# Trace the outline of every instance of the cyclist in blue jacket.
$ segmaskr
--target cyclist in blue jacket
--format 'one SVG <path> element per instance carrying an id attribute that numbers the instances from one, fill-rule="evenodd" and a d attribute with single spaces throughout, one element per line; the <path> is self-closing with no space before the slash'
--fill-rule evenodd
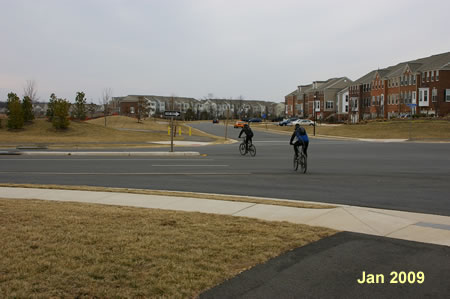
<path id="1" fill-rule="evenodd" d="M 291 137 L 290 141 L 290 145 L 294 146 L 295 153 L 298 157 L 298 148 L 301 144 L 302 146 L 302 150 L 306 157 L 307 155 L 307 150 L 309 143 L 309 139 L 305 129 L 298 124 L 295 124 L 295 129 Z M 294 144 L 293 141 L 296 137 L 296 141 Z"/>

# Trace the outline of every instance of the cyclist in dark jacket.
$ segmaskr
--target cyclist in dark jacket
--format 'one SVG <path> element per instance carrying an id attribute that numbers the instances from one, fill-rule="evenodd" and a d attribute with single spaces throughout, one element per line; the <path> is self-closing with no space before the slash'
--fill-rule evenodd
<path id="1" fill-rule="evenodd" d="M 252 131 L 248 124 L 244 124 L 244 126 L 239 134 L 239 139 L 244 132 L 246 136 L 245 140 L 246 148 L 248 151 L 248 145 L 252 143 L 253 132 Z"/>
<path id="2" fill-rule="evenodd" d="M 298 155 L 298 148 L 301 144 L 302 146 L 303 152 L 307 157 L 307 150 L 309 143 L 309 139 L 305 129 L 298 124 L 295 124 L 295 129 L 291 137 L 290 142 L 291 145 L 294 145 L 294 150 L 296 155 Z M 294 144 L 293 141 L 296 137 L 297 140 Z"/>

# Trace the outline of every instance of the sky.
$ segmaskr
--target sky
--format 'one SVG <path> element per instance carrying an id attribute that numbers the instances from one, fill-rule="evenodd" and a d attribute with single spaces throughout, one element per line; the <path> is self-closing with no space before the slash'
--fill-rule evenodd
<path id="1" fill-rule="evenodd" d="M 74 103 L 76 92 L 83 91 L 89 102 L 99 103 L 104 89 L 110 89 L 113 96 L 125 96 L 131 94 L 190 97 L 200 99 L 212 96 L 216 98 L 239 98 L 280 102 L 299 85 L 341 76 L 356 80 L 372 70 L 419 58 L 450 51 L 450 0 L 436 0 L 321 1 L 259 0 L 146 0 L 0 0 L 0 101 L 6 101 L 8 92 L 14 92 L 22 98 L 27 81 L 34 80 L 39 100 L 48 101 L 51 92 Z"/>

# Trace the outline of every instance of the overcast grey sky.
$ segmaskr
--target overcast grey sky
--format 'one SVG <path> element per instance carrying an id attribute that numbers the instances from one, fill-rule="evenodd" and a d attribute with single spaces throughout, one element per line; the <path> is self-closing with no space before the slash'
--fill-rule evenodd
<path id="1" fill-rule="evenodd" d="M 35 80 L 40 100 L 47 100 L 52 92 L 73 102 L 77 91 L 85 91 L 88 100 L 98 101 L 104 88 L 111 88 L 114 96 L 133 94 L 171 95 L 202 98 L 211 93 L 216 97 L 226 98 L 242 96 L 250 100 L 284 101 L 284 96 L 294 90 L 297 85 L 339 76 L 346 76 L 354 80 L 374 69 L 388 66 L 404 61 L 450 51 L 450 0 L 313 1 L 261 0 L 150 0 L 146 1 L 92 0 L 0 0 L 0 100 L 6 101 L 8 92 L 15 92 L 22 97 L 26 80 Z"/>

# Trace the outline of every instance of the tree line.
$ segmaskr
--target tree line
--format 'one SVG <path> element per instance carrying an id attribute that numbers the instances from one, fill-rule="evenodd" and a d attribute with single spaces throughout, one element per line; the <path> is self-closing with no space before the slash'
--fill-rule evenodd
<path id="1" fill-rule="evenodd" d="M 73 106 L 71 118 L 77 120 L 86 120 L 87 106 L 84 92 L 77 92 L 74 105 L 72 104 L 65 99 L 59 98 L 53 93 L 51 94 L 46 113 L 46 117 L 52 124 L 55 129 L 67 129 L 70 124 L 69 113 L 71 106 Z M 32 122 L 34 118 L 32 98 L 28 95 L 25 95 L 22 100 L 14 93 L 12 92 L 8 94 L 6 106 L 6 113 L 8 117 L 7 123 L 7 127 L 12 130 L 22 129 L 24 125 Z"/>

